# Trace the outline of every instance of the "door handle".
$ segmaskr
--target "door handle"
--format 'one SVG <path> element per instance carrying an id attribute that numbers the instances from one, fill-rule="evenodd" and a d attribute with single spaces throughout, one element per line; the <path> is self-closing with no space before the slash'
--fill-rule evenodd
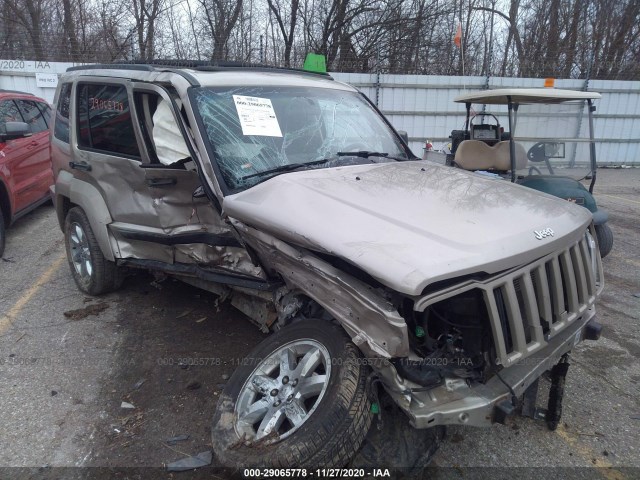
<path id="1" fill-rule="evenodd" d="M 147 178 L 146 182 L 148 186 L 153 188 L 157 187 L 172 186 L 177 184 L 177 179 L 175 178 Z"/>
<path id="2" fill-rule="evenodd" d="M 69 167 L 72 169 L 76 169 L 86 171 L 91 171 L 91 165 L 86 162 L 82 161 L 83 162 L 75 162 L 71 161 L 70 163 L 69 161 Z"/>

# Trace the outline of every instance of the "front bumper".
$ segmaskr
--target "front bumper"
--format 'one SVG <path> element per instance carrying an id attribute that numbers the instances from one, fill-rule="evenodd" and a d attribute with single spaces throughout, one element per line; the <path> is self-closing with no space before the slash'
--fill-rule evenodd
<path id="1" fill-rule="evenodd" d="M 470 384 L 462 379 L 447 379 L 443 385 L 423 392 L 398 393 L 409 388 L 395 372 L 388 369 L 380 372 L 385 380 L 385 384 L 393 384 L 392 388 L 386 390 L 409 416 L 411 425 L 417 428 L 428 428 L 438 425 L 455 425 L 488 426 L 496 421 L 495 415 L 497 406 L 505 400 L 510 401 L 511 393 L 505 383 L 511 387 L 517 396 L 522 395 L 528 387 L 546 371 L 552 368 L 564 354 L 570 351 L 584 338 L 588 323 L 596 318 L 593 306 L 579 319 L 549 340 L 545 347 L 534 354 L 515 363 L 499 372 L 504 384 L 496 375 L 484 384 Z"/>

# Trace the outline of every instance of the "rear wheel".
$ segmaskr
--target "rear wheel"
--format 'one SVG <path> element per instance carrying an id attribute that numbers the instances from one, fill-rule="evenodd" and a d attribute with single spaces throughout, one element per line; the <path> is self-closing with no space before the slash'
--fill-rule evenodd
<path id="1" fill-rule="evenodd" d="M 217 457 L 224 466 L 235 468 L 270 467 L 280 468 L 295 467 L 343 467 L 355 454 L 369 430 L 372 418 L 365 387 L 368 370 L 362 363 L 358 349 L 340 327 L 322 320 L 305 320 L 293 324 L 268 337 L 244 360 L 229 380 L 219 400 L 212 425 L 212 445 Z"/>
<path id="2" fill-rule="evenodd" d="M 65 245 L 71 272 L 75 282 L 80 290 L 91 295 L 99 295 L 116 289 L 122 284 L 122 276 L 117 266 L 105 258 L 102 252 L 85 213 L 80 207 L 75 207 L 69 210 L 65 222 Z"/>
<path id="3" fill-rule="evenodd" d="M 609 226 L 605 223 L 606 224 L 596 225 L 595 228 L 601 257 L 604 258 L 609 254 L 612 249 L 613 245 L 613 233 Z"/>

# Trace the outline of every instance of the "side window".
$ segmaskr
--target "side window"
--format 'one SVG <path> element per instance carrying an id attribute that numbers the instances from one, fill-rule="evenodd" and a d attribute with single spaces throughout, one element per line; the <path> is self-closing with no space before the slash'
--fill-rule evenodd
<path id="1" fill-rule="evenodd" d="M 6 133 L 6 122 L 24 122 L 23 118 L 17 106 L 13 100 L 8 100 L 6 101 L 0 102 L 0 133 Z"/>
<path id="2" fill-rule="evenodd" d="M 78 120 L 78 143 L 80 147 L 98 150 L 113 154 L 139 157 L 140 155 L 134 132 L 127 92 L 124 86 L 114 85 L 80 84 L 78 88 L 77 108 Z"/>
<path id="3" fill-rule="evenodd" d="M 66 143 L 69 143 L 69 117 L 70 109 L 71 87 L 71 83 L 64 83 L 61 87 L 56 110 L 56 118 L 54 130 L 54 137 Z"/>
<path id="4" fill-rule="evenodd" d="M 148 154 L 152 164 L 160 164 L 174 168 L 184 168 L 184 163 L 189 160 L 191 156 L 181 130 L 175 119 L 170 102 L 165 101 L 159 94 L 135 91 L 134 96 L 134 102 L 141 133 Z"/>
<path id="5" fill-rule="evenodd" d="M 51 124 L 51 107 L 46 103 L 40 102 L 36 102 L 37 105 L 41 112 L 43 117 L 44 117 L 47 127 L 48 128 Z"/>
<path id="6" fill-rule="evenodd" d="M 47 130 L 48 127 L 42 114 L 34 101 L 26 101 L 28 100 L 17 99 L 16 102 L 21 112 L 25 122 L 30 126 L 32 133 L 38 133 Z"/>

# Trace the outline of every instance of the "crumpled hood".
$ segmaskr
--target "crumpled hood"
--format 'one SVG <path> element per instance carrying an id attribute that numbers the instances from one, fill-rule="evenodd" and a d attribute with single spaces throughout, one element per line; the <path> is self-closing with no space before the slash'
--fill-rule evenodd
<path id="1" fill-rule="evenodd" d="M 243 192 L 224 198 L 223 208 L 229 216 L 291 243 L 340 257 L 355 265 L 392 289 L 406 294 L 417 295 L 428 285 L 436 281 L 479 272 L 493 273 L 530 262 L 579 239 L 592 217 L 586 209 L 548 195 L 499 179 L 485 178 L 480 175 L 423 161 L 372 164 L 303 171 L 279 175 Z M 538 239 L 533 231 L 552 228 L 554 235 Z"/>

